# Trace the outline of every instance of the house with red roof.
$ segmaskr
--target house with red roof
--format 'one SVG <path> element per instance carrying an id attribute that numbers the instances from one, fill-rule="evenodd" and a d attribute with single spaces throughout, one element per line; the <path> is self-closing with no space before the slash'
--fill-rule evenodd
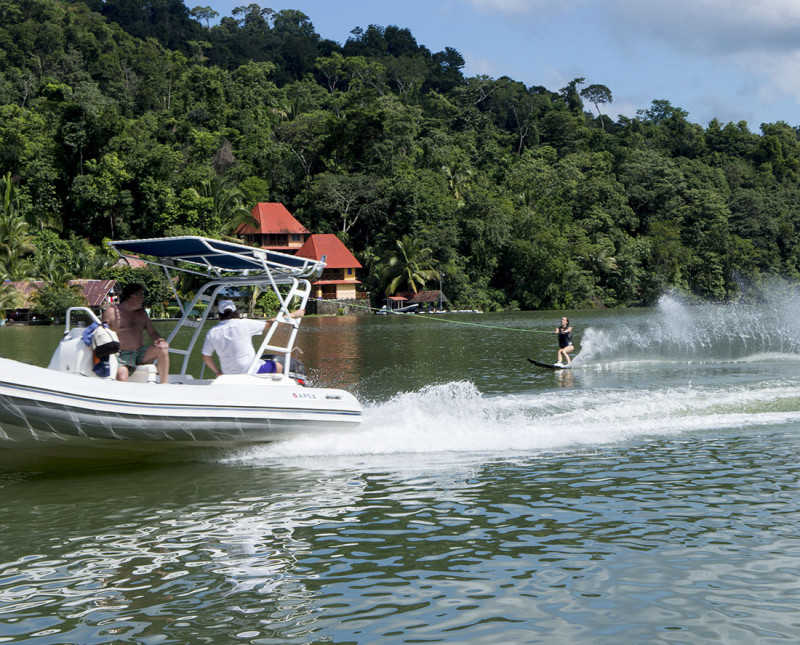
<path id="1" fill-rule="evenodd" d="M 242 224 L 235 230 L 235 235 L 248 245 L 281 252 L 294 254 L 306 241 L 310 233 L 281 203 L 268 203 L 262 202 L 256 204 L 251 213 L 254 220 L 254 224 Z"/>
<path id="2" fill-rule="evenodd" d="M 312 297 L 316 300 L 313 309 L 315 313 L 329 313 L 346 312 L 361 313 L 369 309 L 357 306 L 354 301 L 369 295 L 357 292 L 357 285 L 362 284 L 357 278 L 357 271 L 363 267 L 339 238 L 331 234 L 312 234 L 280 203 L 258 203 L 252 210 L 253 222 L 240 225 L 234 233 L 245 244 L 317 260 L 323 260 L 327 265 L 320 278 L 312 284 Z"/>
<path id="3" fill-rule="evenodd" d="M 131 254 L 124 257 L 120 257 L 118 261 L 113 265 L 116 267 L 129 267 L 134 269 L 138 269 L 143 268 L 148 266 L 148 264 L 142 260 L 138 258 L 135 254 Z"/>
<path id="4" fill-rule="evenodd" d="M 301 257 L 323 261 L 327 264 L 320 278 L 312 284 L 312 296 L 320 299 L 353 300 L 357 298 L 357 285 L 362 284 L 357 278 L 357 270 L 363 267 L 336 235 L 330 234 L 314 234 L 309 237 L 303 245 L 295 254 Z"/>
<path id="5" fill-rule="evenodd" d="M 109 305 L 111 293 L 116 285 L 116 280 L 100 280 L 77 279 L 67 281 L 67 286 L 74 287 L 79 287 L 86 301 L 87 306 L 99 314 Z M 31 310 L 34 306 L 34 302 L 38 291 L 46 285 L 46 281 L 6 281 L 5 284 L 16 290 L 21 296 L 21 305 L 10 313 L 11 320 L 29 321 L 31 317 Z M 0 310 L 0 317 L 4 316 L 6 312 Z"/>

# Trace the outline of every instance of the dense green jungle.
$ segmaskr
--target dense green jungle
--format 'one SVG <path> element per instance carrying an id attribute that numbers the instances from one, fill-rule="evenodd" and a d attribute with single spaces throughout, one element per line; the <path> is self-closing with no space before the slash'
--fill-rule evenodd
<path id="1" fill-rule="evenodd" d="M 797 128 L 785 122 L 761 124 L 755 133 L 746 122 L 694 124 L 686 111 L 657 96 L 633 118 L 605 116 L 614 92 L 598 79 L 576 78 L 561 89 L 527 86 L 510 78 L 464 77 L 464 58 L 454 48 L 432 53 L 402 26 L 356 26 L 344 44 L 320 38 L 309 16 L 295 10 L 275 11 L 252 3 L 220 18 L 209 7 L 188 7 L 180 0 L 2 0 L 0 8 L 0 274 L 7 280 L 39 279 L 58 283 L 72 277 L 94 278 L 114 275 L 103 240 L 182 234 L 230 236 L 257 201 L 280 201 L 313 233 L 336 233 L 363 263 L 362 286 L 378 304 L 388 290 L 442 286 L 453 306 L 489 310 L 651 305 L 667 289 L 708 300 L 730 300 L 776 276 L 792 282 L 800 278 L 800 148 Z M 16 295 L 5 285 L 0 292 L 1 305 L 13 306 Z"/>

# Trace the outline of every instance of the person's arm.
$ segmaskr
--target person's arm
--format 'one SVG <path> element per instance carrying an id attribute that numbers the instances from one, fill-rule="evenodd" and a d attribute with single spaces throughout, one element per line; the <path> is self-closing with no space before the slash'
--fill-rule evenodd
<path id="1" fill-rule="evenodd" d="M 301 317 L 305 314 L 305 309 L 299 308 L 288 315 L 288 319 L 295 319 Z M 267 324 L 271 323 L 277 319 L 277 317 L 272 317 L 274 318 L 268 319 Z"/>
<path id="2" fill-rule="evenodd" d="M 221 375 L 222 373 L 221 369 L 218 368 L 213 356 L 202 355 L 203 360 L 210 370 L 217 376 Z"/>
<path id="3" fill-rule="evenodd" d="M 155 328 L 151 320 L 145 311 L 143 313 L 145 321 L 145 328 L 148 334 L 151 338 L 154 346 L 161 347 L 168 347 L 168 343 Z"/>
<path id="4" fill-rule="evenodd" d="M 106 323 L 111 329 L 116 331 L 117 315 L 117 309 L 115 305 L 111 305 L 102 313 L 101 322 Z"/>

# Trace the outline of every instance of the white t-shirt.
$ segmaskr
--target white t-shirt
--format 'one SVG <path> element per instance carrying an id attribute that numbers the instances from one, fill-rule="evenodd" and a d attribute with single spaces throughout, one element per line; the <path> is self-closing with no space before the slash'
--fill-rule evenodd
<path id="1" fill-rule="evenodd" d="M 251 338 L 262 333 L 265 329 L 266 323 L 262 321 L 235 318 L 221 321 L 207 333 L 202 350 L 203 356 L 211 356 L 215 351 L 218 356 L 221 370 L 223 374 L 238 374 L 245 373 L 256 355 Z"/>

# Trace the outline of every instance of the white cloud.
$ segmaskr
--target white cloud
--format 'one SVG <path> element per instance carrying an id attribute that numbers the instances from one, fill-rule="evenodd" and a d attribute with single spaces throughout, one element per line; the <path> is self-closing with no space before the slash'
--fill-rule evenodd
<path id="1" fill-rule="evenodd" d="M 681 53 L 691 53 L 709 56 L 724 56 L 753 51 L 796 51 L 800 48 L 797 33 L 800 28 L 800 4 L 794 0 L 771 0 L 769 8 L 751 0 L 673 0 L 668 3 L 646 3 L 639 0 L 597 0 L 604 4 L 611 17 L 607 24 L 613 29 L 621 27 L 630 36 L 645 35 L 661 42 Z"/>
<path id="2" fill-rule="evenodd" d="M 767 87 L 761 86 L 756 89 L 759 95 L 759 100 L 764 104 L 769 105 L 788 96 L 800 102 L 800 51 L 796 51 L 790 54 L 783 54 L 777 55 L 770 52 L 759 52 L 737 57 L 737 61 L 742 68 L 750 72 L 754 77 L 759 78 L 768 77 L 771 81 L 771 85 Z"/>
<path id="3" fill-rule="evenodd" d="M 724 56 L 756 51 L 791 52 L 800 51 L 800 2 L 796 0 L 771 0 L 764 2 L 749 0 L 671 0 L 667 2 L 640 0 L 461 0 L 481 12 L 494 14 L 517 23 L 524 19 L 546 20 L 573 11 L 590 12 L 604 18 L 604 23 L 597 26 L 620 38 L 654 39 L 682 53 L 691 53 L 709 56 Z"/>
<path id="4" fill-rule="evenodd" d="M 466 2 L 479 10 L 489 12 L 496 12 L 507 15 L 517 15 L 528 14 L 533 10 L 535 6 L 543 5 L 547 5 L 546 0 L 466 0 Z"/>
<path id="5" fill-rule="evenodd" d="M 758 124 L 767 114 L 784 113 L 783 119 L 790 119 L 800 101 L 800 0 L 593 0 L 456 0 L 468 5 L 483 16 L 496 18 L 540 41 L 543 33 L 575 33 L 592 39 L 593 49 L 587 48 L 578 63 L 584 70 L 572 76 L 597 76 L 605 62 L 609 84 L 616 70 L 617 85 L 622 88 L 648 65 L 661 65 L 659 73 L 638 84 L 650 94 L 663 98 L 686 92 L 677 102 L 691 108 L 692 117 L 704 122 L 715 115 L 724 121 L 745 119 Z M 548 87 L 562 87 L 564 79 L 538 65 L 536 76 Z M 630 106 L 614 105 L 614 112 L 631 115 Z M 627 96 L 615 97 L 633 104 L 632 90 L 628 89 Z M 676 77 L 676 70 L 683 70 L 683 78 Z M 561 50 L 561 61 L 569 54 Z M 593 57 L 585 56 L 591 50 Z"/>
<path id="6" fill-rule="evenodd" d="M 475 56 L 472 52 L 467 51 L 461 53 L 464 57 L 466 66 L 470 71 L 470 75 L 486 75 L 492 77 L 500 76 L 507 73 L 505 65 L 502 67 L 492 60 Z"/>
<path id="7" fill-rule="evenodd" d="M 632 118 L 636 116 L 638 110 L 642 109 L 642 105 L 631 102 L 620 102 L 616 101 L 603 107 L 603 113 L 616 121 L 621 116 Z"/>

